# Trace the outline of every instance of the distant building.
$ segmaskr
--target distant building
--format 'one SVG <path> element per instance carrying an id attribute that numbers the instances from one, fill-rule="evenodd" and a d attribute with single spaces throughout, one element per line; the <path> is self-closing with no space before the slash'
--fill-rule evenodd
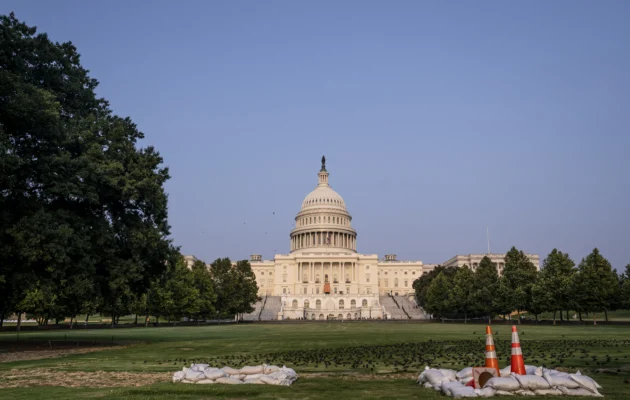
<path id="1" fill-rule="evenodd" d="M 485 256 L 488 256 L 493 263 L 498 268 L 499 274 L 501 274 L 505 265 L 505 253 L 491 253 L 489 254 L 479 254 L 457 255 L 451 258 L 441 265 L 445 267 L 461 267 L 466 265 L 474 271 Z M 540 259 L 539 255 L 533 254 L 525 254 L 536 267 L 538 271 L 540 268 Z"/>

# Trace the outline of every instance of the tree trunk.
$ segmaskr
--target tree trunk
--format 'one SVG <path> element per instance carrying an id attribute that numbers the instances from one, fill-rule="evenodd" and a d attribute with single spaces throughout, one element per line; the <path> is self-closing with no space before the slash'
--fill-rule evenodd
<path id="1" fill-rule="evenodd" d="M 593 312 L 593 325 L 597 325 L 596 320 L 596 314 L 597 313 Z"/>
<path id="2" fill-rule="evenodd" d="M 581 323 L 582 321 L 582 316 L 581 312 L 578 312 L 579 320 Z"/>
<path id="3" fill-rule="evenodd" d="M 134 325 L 137 325 L 138 323 L 138 314 L 135 314 L 135 320 Z"/>
<path id="4" fill-rule="evenodd" d="M 73 329 L 73 321 L 74 317 L 72 315 L 71 317 L 69 329 Z"/>
<path id="5" fill-rule="evenodd" d="M 148 327 L 149 321 L 150 321 L 150 317 L 148 313 L 145 318 L 145 321 L 144 326 L 147 327 Z"/>
<path id="6" fill-rule="evenodd" d="M 467 323 L 467 313 L 465 313 L 465 323 Z"/>
<path id="7" fill-rule="evenodd" d="M 569 320 L 569 310 L 566 310 L 566 318 L 568 322 Z"/>
<path id="8" fill-rule="evenodd" d="M 4 306 L 0 314 L 0 331 L 4 330 L 3 329 L 3 322 L 5 318 L 5 309 Z"/>
<path id="9" fill-rule="evenodd" d="M 18 316 L 16 331 L 18 331 L 19 332 L 21 328 L 21 321 L 22 313 L 20 312 L 19 311 Z"/>
<path id="10" fill-rule="evenodd" d="M 605 316 L 605 321 L 608 322 L 608 317 L 607 310 L 604 310 Z"/>
<path id="11" fill-rule="evenodd" d="M 556 323 L 556 311 L 554 311 L 553 314 L 553 324 L 555 327 Z"/>
<path id="12" fill-rule="evenodd" d="M 88 314 L 86 314 L 85 324 L 87 327 L 89 320 L 89 315 L 90 317 L 89 312 Z"/>
<path id="13" fill-rule="evenodd" d="M 538 322 L 538 314 L 535 314 L 535 321 Z M 555 321 L 554 319 L 554 323 L 555 325 Z"/>
<path id="14" fill-rule="evenodd" d="M 563 310 L 560 310 L 559 312 L 560 318 L 561 323 L 564 319 L 564 317 Z"/>
<path id="15" fill-rule="evenodd" d="M 115 314 L 112 314 L 111 325 L 112 328 L 115 327 Z"/>
<path id="16" fill-rule="evenodd" d="M 491 318 L 489 315 L 488 320 L 488 324 L 491 324 Z"/>
<path id="17" fill-rule="evenodd" d="M 520 310 L 517 310 L 517 314 L 518 322 L 519 326 L 521 323 L 521 317 Z"/>

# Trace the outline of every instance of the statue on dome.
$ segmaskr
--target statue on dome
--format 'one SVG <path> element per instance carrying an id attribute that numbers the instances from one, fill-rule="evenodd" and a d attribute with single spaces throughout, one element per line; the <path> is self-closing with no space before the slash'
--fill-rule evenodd
<path id="1" fill-rule="evenodd" d="M 325 163 L 326 161 L 325 156 L 322 156 L 321 163 L 322 161 L 321 171 L 326 171 Z"/>

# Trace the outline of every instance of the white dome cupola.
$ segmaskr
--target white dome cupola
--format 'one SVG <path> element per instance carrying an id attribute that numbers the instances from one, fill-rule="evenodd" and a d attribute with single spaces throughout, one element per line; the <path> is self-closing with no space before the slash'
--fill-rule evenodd
<path id="1" fill-rule="evenodd" d="M 322 156 L 322 165 L 318 175 L 318 186 L 305 197 L 300 211 L 295 218 L 296 226 L 291 232 L 291 251 L 337 251 L 341 252 L 346 251 L 356 252 L 356 232 L 351 226 L 352 218 L 348 212 L 343 198 L 330 187 L 325 163 L 326 159 Z"/>

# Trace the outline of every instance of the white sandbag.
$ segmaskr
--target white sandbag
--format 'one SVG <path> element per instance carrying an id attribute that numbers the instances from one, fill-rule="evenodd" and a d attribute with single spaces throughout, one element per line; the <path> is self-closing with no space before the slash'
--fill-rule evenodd
<path id="1" fill-rule="evenodd" d="M 442 373 L 445 377 L 447 377 L 450 382 L 457 381 L 456 371 L 449 369 L 438 369 L 438 371 Z"/>
<path id="2" fill-rule="evenodd" d="M 280 381 L 278 379 L 267 375 L 266 377 L 265 375 L 260 378 L 260 381 L 264 383 L 264 384 L 273 385 L 279 385 L 280 383 Z"/>
<path id="3" fill-rule="evenodd" d="M 425 388 L 433 388 L 433 386 L 430 382 L 426 382 L 423 384 Z"/>
<path id="4" fill-rule="evenodd" d="M 215 382 L 215 381 L 208 379 L 202 379 L 204 380 L 197 381 L 196 384 L 214 384 Z"/>
<path id="5" fill-rule="evenodd" d="M 183 383 L 194 384 L 196 383 L 191 381 L 184 379 L 180 382 Z"/>
<path id="6" fill-rule="evenodd" d="M 521 389 L 514 392 L 516 395 L 525 396 L 536 396 L 536 395 L 533 391 L 524 389 Z"/>
<path id="7" fill-rule="evenodd" d="M 443 382 L 441 385 L 441 389 L 444 394 L 448 396 L 452 396 L 451 389 L 463 387 L 465 386 L 461 382 L 455 381 L 453 382 Z"/>
<path id="8" fill-rule="evenodd" d="M 478 395 L 474 392 L 474 388 L 468 386 L 464 386 L 459 388 L 455 388 L 451 390 L 452 396 L 455 398 L 461 398 L 478 397 Z"/>
<path id="9" fill-rule="evenodd" d="M 261 364 L 260 366 L 246 366 L 240 369 L 240 373 L 243 374 L 247 375 L 262 374 L 264 373 L 264 368 Z"/>
<path id="10" fill-rule="evenodd" d="M 497 390 L 508 391 L 515 391 L 520 389 L 520 384 L 516 379 L 511 376 L 507 377 L 494 377 L 488 380 L 484 386 L 484 387 L 491 387 Z"/>
<path id="11" fill-rule="evenodd" d="M 514 392 L 501 390 L 496 390 L 495 395 L 498 396 L 514 396 Z"/>
<path id="12" fill-rule="evenodd" d="M 478 396 L 479 397 L 488 398 L 486 397 L 491 397 L 495 396 L 496 391 L 495 389 L 490 387 L 485 387 L 487 388 L 479 389 L 475 389 L 474 391 Z"/>
<path id="13" fill-rule="evenodd" d="M 206 379 L 204 372 L 192 371 L 194 370 L 190 369 L 186 372 L 184 379 L 191 382 L 196 382 L 203 379 Z"/>
<path id="14" fill-rule="evenodd" d="M 555 370 L 550 370 L 549 373 L 549 375 L 551 375 L 555 377 L 563 377 L 570 378 L 570 374 L 568 373 Z"/>
<path id="15" fill-rule="evenodd" d="M 534 391 L 534 390 L 545 389 L 550 389 L 551 387 L 547 380 L 541 377 L 534 375 L 521 375 L 515 374 L 511 376 L 513 376 L 519 383 L 522 389 Z"/>
<path id="16" fill-rule="evenodd" d="M 261 381 L 260 377 L 253 378 L 250 376 L 249 376 L 243 380 L 244 384 L 260 384 L 264 385 L 265 383 Z M 265 375 L 260 375 L 263 376 Z"/>
<path id="17" fill-rule="evenodd" d="M 277 366 L 263 364 L 263 373 L 265 374 L 269 374 L 278 371 L 280 368 Z"/>
<path id="18" fill-rule="evenodd" d="M 536 370 L 538 367 L 530 365 L 525 365 L 526 376 L 527 375 L 535 375 Z"/>
<path id="19" fill-rule="evenodd" d="M 430 369 L 430 370 L 425 371 L 425 376 L 428 382 L 435 386 L 436 385 L 441 385 L 441 383 L 449 381 L 449 379 L 443 375 L 440 371 L 434 369 Z"/>
<path id="20" fill-rule="evenodd" d="M 499 371 L 500 373 L 500 377 L 505 377 L 510 376 L 511 372 L 511 366 L 507 366 Z"/>
<path id="21" fill-rule="evenodd" d="M 227 377 L 228 376 L 223 370 L 217 369 L 214 370 L 210 369 L 206 369 L 203 373 L 206 379 L 215 380 L 223 377 Z"/>
<path id="22" fill-rule="evenodd" d="M 596 381 L 589 377 L 584 375 L 573 374 L 569 376 L 571 377 L 570 378 L 579 384 L 584 388 L 594 393 L 598 393 L 597 389 L 601 389 L 602 388 Z"/>
<path id="23" fill-rule="evenodd" d="M 579 383 L 573 380 L 567 375 L 566 377 L 561 375 L 553 375 L 549 373 L 545 373 L 543 377 L 548 382 L 551 387 L 558 387 L 562 386 L 571 389 L 575 389 L 581 387 Z"/>
<path id="24" fill-rule="evenodd" d="M 563 394 L 560 390 L 555 388 L 553 388 L 549 389 L 536 390 L 533 392 L 537 395 L 561 395 Z"/>
<path id="25" fill-rule="evenodd" d="M 473 377 L 473 369 L 472 367 L 469 367 L 465 368 L 456 373 L 456 377 L 460 380 L 464 379 L 465 378 Z"/>
<path id="26" fill-rule="evenodd" d="M 225 367 L 221 368 L 223 371 L 229 375 L 238 375 L 240 374 L 240 370 L 239 369 L 235 369 L 227 366 L 223 366 Z"/>
<path id="27" fill-rule="evenodd" d="M 602 395 L 597 392 L 595 393 L 589 390 L 584 388 L 570 389 L 563 387 L 558 387 L 558 388 L 564 395 L 573 396 L 584 396 L 599 397 L 603 397 L 603 395 Z"/>
<path id="28" fill-rule="evenodd" d="M 242 380 L 249 375 L 242 374 L 238 374 L 236 375 L 232 375 L 229 377 L 235 378 L 241 380 Z"/>
<path id="29" fill-rule="evenodd" d="M 195 363 L 191 364 L 191 369 L 198 372 L 202 372 L 210 365 L 206 364 L 193 364 Z"/>
<path id="30" fill-rule="evenodd" d="M 240 380 L 235 378 L 229 377 L 223 377 L 215 380 L 216 383 L 227 384 L 242 384 L 244 383 Z"/>
<path id="31" fill-rule="evenodd" d="M 173 374 L 172 382 L 174 383 L 181 382 L 185 377 L 186 373 L 182 371 L 178 371 Z"/>
<path id="32" fill-rule="evenodd" d="M 534 373 L 534 375 L 541 377 L 543 376 L 543 369 L 542 367 L 538 367 L 538 369 L 537 367 Z"/>
<path id="33" fill-rule="evenodd" d="M 244 380 L 247 379 L 258 379 L 263 376 L 265 376 L 265 375 L 261 373 L 262 374 L 258 374 L 248 375 L 244 378 Z"/>

